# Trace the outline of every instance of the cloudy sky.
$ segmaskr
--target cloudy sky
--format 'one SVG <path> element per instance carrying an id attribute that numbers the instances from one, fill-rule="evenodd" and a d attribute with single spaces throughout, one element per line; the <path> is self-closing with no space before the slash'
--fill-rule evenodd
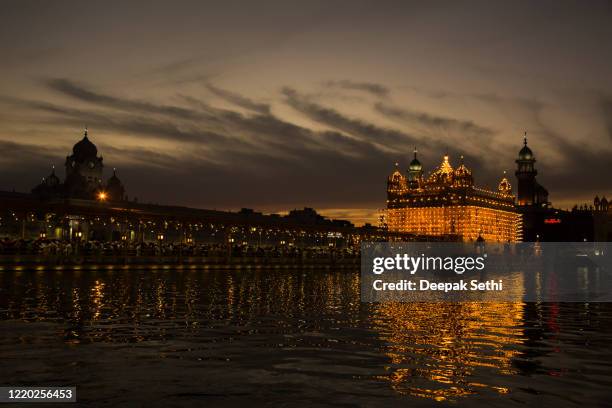
<path id="1" fill-rule="evenodd" d="M 0 7 L 0 189 L 28 191 L 56 164 L 62 177 L 64 160 L 86 125 L 104 160 L 107 177 L 116 166 L 130 196 L 143 201 L 222 209 L 248 207 L 271 212 L 312 205 L 326 214 L 364 221 L 385 205 L 386 178 L 396 161 L 405 169 L 416 145 L 425 168 L 430 171 L 447 151 L 455 164 L 462 153 L 478 184 L 494 188 L 505 169 L 512 173 L 525 129 L 538 162 L 539 181 L 549 189 L 553 203 L 563 208 L 592 199 L 595 194 L 612 196 L 612 3 L 592 1 L 484 2 L 286 1 L 226 1 L 212 2 L 122 2 L 2 1 Z"/>

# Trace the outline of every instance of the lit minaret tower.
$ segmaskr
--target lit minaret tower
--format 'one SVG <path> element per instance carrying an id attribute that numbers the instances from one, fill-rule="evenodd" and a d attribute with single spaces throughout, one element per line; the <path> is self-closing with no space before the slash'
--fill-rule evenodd
<path id="1" fill-rule="evenodd" d="M 533 205 L 536 201 L 536 197 L 537 183 L 535 178 L 537 174 L 537 171 L 534 166 L 536 161 L 531 150 L 527 145 L 527 132 L 525 132 L 523 148 L 519 152 L 518 158 L 515 162 L 517 163 L 517 169 L 515 173 L 518 182 L 517 191 L 517 197 L 518 205 L 522 206 L 529 205 Z"/>

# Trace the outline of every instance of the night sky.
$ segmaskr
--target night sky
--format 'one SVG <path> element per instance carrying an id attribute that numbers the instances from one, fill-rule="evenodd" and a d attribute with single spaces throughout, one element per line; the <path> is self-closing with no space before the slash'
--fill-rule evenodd
<path id="1" fill-rule="evenodd" d="M 351 218 L 360 224 L 385 206 L 386 179 L 397 161 L 405 170 L 416 146 L 427 173 L 435 167 L 447 151 L 454 166 L 462 153 L 479 186 L 494 188 L 506 169 L 515 187 L 514 164 L 525 130 L 537 160 L 538 181 L 548 188 L 553 205 L 565 208 L 603 194 L 612 197 L 612 3 L 592 1 L 477 2 L 285 1 L 265 2 L 121 2 L 1 1 L 0 11 L 0 190 L 29 191 L 55 164 L 62 179 L 64 161 L 86 126 L 104 161 L 108 178 L 116 166 L 129 196 L 139 201 L 231 210 L 247 207 L 270 213 L 309 205 L 328 215 Z"/>

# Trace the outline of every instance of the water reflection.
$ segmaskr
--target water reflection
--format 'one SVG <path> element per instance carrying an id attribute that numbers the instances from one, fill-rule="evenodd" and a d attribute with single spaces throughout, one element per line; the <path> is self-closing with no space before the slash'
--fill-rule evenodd
<path id="1" fill-rule="evenodd" d="M 521 326 L 523 315 L 523 303 L 388 303 L 378 305 L 373 315 L 373 325 L 388 345 L 385 351 L 391 361 L 390 374 L 385 377 L 397 392 L 441 401 L 449 398 L 473 394 L 480 388 L 489 388 L 501 393 L 508 393 L 508 388 L 496 382 L 494 378 L 517 373 L 511 361 L 519 352 L 517 346 L 521 344 L 523 332 Z M 478 370 L 491 374 L 486 384 L 476 379 Z"/>
<path id="2" fill-rule="evenodd" d="M 201 270 L 192 268 L 133 270 L 116 267 L 108 271 L 102 267 L 96 270 L 4 271 L 0 277 L 0 320 L 20 322 L 11 329 L 0 331 L 1 353 L 12 353 L 17 345 L 37 336 L 35 331 L 27 338 L 14 331 L 15 327 L 29 327 L 26 322 L 53 322 L 61 328 L 54 334 L 77 353 L 89 344 L 146 344 L 158 351 L 159 358 L 173 358 L 185 361 L 222 361 L 240 372 L 251 369 L 264 370 L 288 378 L 295 373 L 300 379 L 295 389 L 305 390 L 322 384 L 339 391 L 348 387 L 367 388 L 369 394 L 424 401 L 467 400 L 474 402 L 495 400 L 529 402 L 536 395 L 552 403 L 574 403 L 575 395 L 567 390 L 589 388 L 587 399 L 596 406 L 611 388 L 612 357 L 608 347 L 612 338 L 612 306 L 607 304 L 477 303 L 402 303 L 364 304 L 360 302 L 359 272 L 298 270 Z M 210 366 L 198 366 L 198 376 Z M 236 388 L 245 386 L 236 379 Z M 41 336 L 39 342 L 52 341 Z"/>

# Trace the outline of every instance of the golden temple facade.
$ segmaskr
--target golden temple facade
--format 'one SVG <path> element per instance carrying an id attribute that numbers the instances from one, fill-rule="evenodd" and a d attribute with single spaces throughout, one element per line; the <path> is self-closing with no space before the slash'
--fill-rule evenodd
<path id="1" fill-rule="evenodd" d="M 496 192 L 474 186 L 472 172 L 464 165 L 462 156 L 460 165 L 456 168 L 452 167 L 447 154 L 441 163 L 427 178 L 423 178 L 423 169 L 415 150 L 414 157 L 405 176 L 397 169 L 388 177 L 387 192 L 387 205 L 385 221 L 390 231 L 427 236 L 452 236 L 459 237 L 464 241 L 484 240 L 491 242 L 517 242 L 521 240 L 522 232 L 521 215 L 515 209 L 515 197 L 512 193 L 512 187 L 504 174 Z"/>

